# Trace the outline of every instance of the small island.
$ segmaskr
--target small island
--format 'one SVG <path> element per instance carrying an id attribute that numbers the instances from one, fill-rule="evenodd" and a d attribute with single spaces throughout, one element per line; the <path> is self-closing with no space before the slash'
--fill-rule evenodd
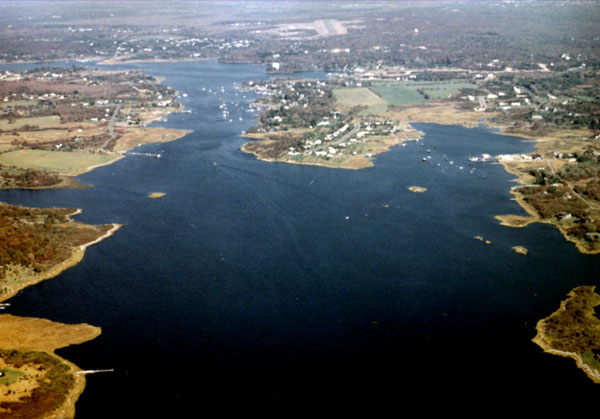
<path id="1" fill-rule="evenodd" d="M 546 352 L 552 354 L 574 359 L 578 367 L 582 369 L 594 382 L 600 383 L 600 320 L 595 314 L 594 308 L 600 304 L 600 296 L 595 292 L 595 286 L 582 286 L 574 289 L 568 294 L 569 298 L 562 302 L 559 309 L 548 317 L 539 321 L 536 326 L 537 334 L 533 340 L 537 344 Z"/>
<path id="2" fill-rule="evenodd" d="M 411 192 L 418 193 L 423 193 L 427 191 L 427 188 L 423 187 L 415 186 L 411 186 L 408 188 Z"/>
<path id="3" fill-rule="evenodd" d="M 514 252 L 519 254 L 526 255 L 528 254 L 528 249 L 522 246 L 513 246 L 512 249 Z"/>
<path id="4" fill-rule="evenodd" d="M 153 192 L 149 194 L 148 193 L 148 198 L 153 199 L 161 198 L 165 196 L 166 194 L 167 193 L 159 192 Z"/>
<path id="5" fill-rule="evenodd" d="M 489 240 L 484 239 L 483 237 L 478 235 L 478 236 L 473 237 L 475 238 L 475 239 L 480 241 L 486 244 L 486 245 L 490 245 L 492 242 Z"/>

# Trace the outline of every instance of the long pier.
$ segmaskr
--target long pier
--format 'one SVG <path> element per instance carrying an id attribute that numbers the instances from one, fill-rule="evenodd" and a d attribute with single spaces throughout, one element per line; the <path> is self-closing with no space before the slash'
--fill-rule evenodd
<path id="1" fill-rule="evenodd" d="M 162 157 L 161 156 L 161 154 L 157 153 L 149 153 L 131 152 L 126 152 L 122 154 L 128 155 L 143 156 L 158 158 Z"/>
<path id="2" fill-rule="evenodd" d="M 84 375 L 97 373 L 114 372 L 114 369 L 99 369 L 97 370 L 87 370 L 75 371 L 74 374 L 84 374 Z"/>

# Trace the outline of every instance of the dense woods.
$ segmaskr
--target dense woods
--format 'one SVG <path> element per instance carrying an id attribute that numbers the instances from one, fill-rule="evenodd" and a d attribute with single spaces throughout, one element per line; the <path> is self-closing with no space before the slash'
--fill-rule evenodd
<path id="1" fill-rule="evenodd" d="M 19 207 L 0 203 L 0 240 L 2 244 L 0 248 L 0 289 L 2 279 L 14 268 L 20 266 L 31 268 L 37 272 L 61 262 L 70 256 L 72 248 L 92 241 L 109 230 L 111 226 L 88 226 L 70 221 L 69 215 L 75 211 L 71 209 L 48 209 Z"/>

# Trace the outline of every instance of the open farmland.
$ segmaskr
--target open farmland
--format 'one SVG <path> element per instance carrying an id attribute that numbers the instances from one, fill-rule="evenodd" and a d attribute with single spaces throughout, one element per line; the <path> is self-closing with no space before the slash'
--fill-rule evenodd
<path id="1" fill-rule="evenodd" d="M 39 102 L 38 100 L 15 100 L 17 101 L 0 102 L 0 109 L 12 108 L 21 107 L 36 106 L 40 103 Z"/>
<path id="2" fill-rule="evenodd" d="M 49 129 L 47 130 L 33 131 L 27 132 L 23 132 L 19 133 L 20 137 L 29 142 L 52 141 L 59 140 L 68 136 L 71 136 L 66 129 Z"/>
<path id="3" fill-rule="evenodd" d="M 404 81 L 400 82 L 387 83 L 369 87 L 334 89 L 333 92 L 338 104 L 346 108 L 361 107 L 367 107 L 359 112 L 359 116 L 380 115 L 387 111 L 388 105 L 397 106 L 419 105 L 424 103 L 431 99 L 445 99 L 456 94 L 460 93 L 462 89 L 475 88 L 474 84 L 461 81 L 425 82 Z"/>
<path id="4" fill-rule="evenodd" d="M 339 105 L 349 108 L 357 107 L 368 107 L 360 112 L 361 115 L 379 115 L 387 110 L 388 103 L 376 94 L 367 88 L 348 88 L 346 89 L 334 89 L 333 93 Z"/>
<path id="5" fill-rule="evenodd" d="M 371 87 L 371 90 L 391 105 L 396 106 L 401 106 L 419 104 L 423 103 L 429 99 L 444 99 L 456 94 L 460 93 L 461 89 L 472 88 L 476 87 L 475 85 L 467 82 L 458 81 L 438 82 L 415 82 L 409 81 L 407 82 L 398 82 Z"/>
<path id="6" fill-rule="evenodd" d="M 370 89 L 389 104 L 391 105 L 400 106 L 425 103 L 426 98 L 415 89 L 414 89 L 394 84 L 389 85 L 373 87 Z"/>
<path id="7" fill-rule="evenodd" d="M 21 149 L 14 151 L 0 154 L 0 164 L 8 166 L 15 166 L 30 169 L 45 170 L 62 174 L 73 175 L 80 173 L 93 166 L 106 164 L 119 157 L 117 155 L 99 154 L 94 154 L 87 152 L 65 152 L 38 150 Z"/>
<path id="8" fill-rule="evenodd" d="M 45 116 L 26 118 L 21 118 L 11 122 L 9 120 L 5 119 L 0 120 L 0 130 L 5 130 L 3 131 L 21 129 L 26 126 L 35 127 L 39 127 L 41 128 L 47 126 L 60 125 L 60 117 L 56 115 L 52 115 L 50 116 Z"/>
<path id="9" fill-rule="evenodd" d="M 10 150 L 15 149 L 15 147 L 9 144 L 1 144 L 0 142 L 0 153 Z"/>

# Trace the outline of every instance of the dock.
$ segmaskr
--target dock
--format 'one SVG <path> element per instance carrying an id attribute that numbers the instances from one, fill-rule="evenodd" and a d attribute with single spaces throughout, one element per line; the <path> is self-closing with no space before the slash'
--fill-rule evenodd
<path id="1" fill-rule="evenodd" d="M 96 370 L 87 370 L 75 371 L 74 374 L 83 374 L 83 375 L 99 373 L 114 372 L 114 369 L 98 369 Z"/>

